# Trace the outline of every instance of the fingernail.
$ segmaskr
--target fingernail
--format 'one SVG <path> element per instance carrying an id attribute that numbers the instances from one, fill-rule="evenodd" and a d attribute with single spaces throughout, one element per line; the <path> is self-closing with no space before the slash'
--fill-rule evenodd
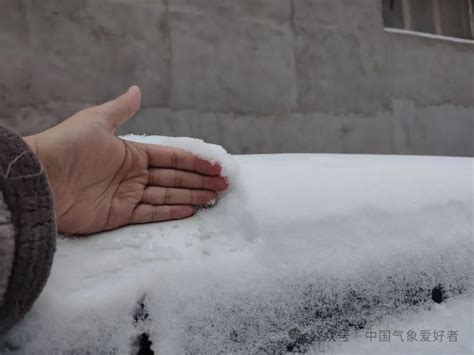
<path id="1" fill-rule="evenodd" d="M 213 207 L 217 204 L 217 199 L 215 198 L 206 203 L 195 207 L 197 209 L 205 209 Z"/>

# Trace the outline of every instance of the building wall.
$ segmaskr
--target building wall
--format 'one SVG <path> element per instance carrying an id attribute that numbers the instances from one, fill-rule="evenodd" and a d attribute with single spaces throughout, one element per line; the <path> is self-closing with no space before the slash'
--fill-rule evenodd
<path id="1" fill-rule="evenodd" d="M 67 1 L 0 0 L 2 11 L 0 15 L 0 123 L 10 125 L 24 134 L 33 133 L 57 123 L 77 110 L 110 99 L 134 83 L 141 86 L 144 98 L 142 111 L 124 126 L 121 132 L 192 136 L 223 145 L 232 153 L 305 152 L 387 153 L 454 155 L 473 155 L 474 90 L 472 75 L 474 67 L 474 42 L 457 42 L 384 31 L 381 0 L 75 0 Z"/>

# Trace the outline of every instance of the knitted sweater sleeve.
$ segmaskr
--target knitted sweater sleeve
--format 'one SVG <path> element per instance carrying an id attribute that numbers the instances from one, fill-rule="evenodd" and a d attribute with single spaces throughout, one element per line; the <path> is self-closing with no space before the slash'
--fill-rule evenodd
<path id="1" fill-rule="evenodd" d="M 28 311 L 42 290 L 50 273 L 56 242 L 56 226 L 52 194 L 46 176 L 38 159 L 21 137 L 10 130 L 0 126 L 0 334 L 7 330 Z"/>

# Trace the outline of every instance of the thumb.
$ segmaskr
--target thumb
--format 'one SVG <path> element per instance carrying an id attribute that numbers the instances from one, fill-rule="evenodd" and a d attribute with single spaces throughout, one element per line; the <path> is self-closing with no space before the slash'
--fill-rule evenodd
<path id="1" fill-rule="evenodd" d="M 102 119 L 106 125 L 107 128 L 112 132 L 134 115 L 139 110 L 141 103 L 141 92 L 138 86 L 131 86 L 127 92 L 116 98 L 97 107 L 102 113 Z"/>

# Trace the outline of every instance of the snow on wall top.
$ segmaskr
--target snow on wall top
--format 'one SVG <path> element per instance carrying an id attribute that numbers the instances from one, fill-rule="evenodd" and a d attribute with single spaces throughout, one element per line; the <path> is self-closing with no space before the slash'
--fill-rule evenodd
<path id="1" fill-rule="evenodd" d="M 128 227 L 88 238 L 60 240 L 51 277 L 46 288 L 28 316 L 0 340 L 0 351 L 15 353 L 12 349 L 37 353 L 56 353 L 64 350 L 129 353 L 142 333 L 149 337 L 154 351 L 161 354 L 234 352 L 275 353 L 298 351 L 348 349 L 345 344 L 326 341 L 343 333 L 350 333 L 351 344 L 367 351 L 357 340 L 358 334 L 393 317 L 414 312 L 439 312 L 432 302 L 448 302 L 456 312 L 472 312 L 473 267 L 473 160 L 469 158 L 333 155 L 306 154 L 230 156 L 221 147 L 188 138 L 146 137 L 134 136 L 127 139 L 180 147 L 221 163 L 233 186 L 214 208 L 200 211 L 188 220 Z M 460 353 L 472 346 L 472 325 L 464 320 L 460 325 L 460 342 L 441 349 Z M 460 296 L 468 300 L 456 304 Z"/>
<path id="2" fill-rule="evenodd" d="M 386 27 L 385 29 L 384 27 L 385 32 L 395 33 L 415 36 L 439 40 L 443 40 L 445 41 L 457 43 L 474 44 L 474 40 L 448 36 L 429 33 L 403 29 L 393 28 Z"/>

